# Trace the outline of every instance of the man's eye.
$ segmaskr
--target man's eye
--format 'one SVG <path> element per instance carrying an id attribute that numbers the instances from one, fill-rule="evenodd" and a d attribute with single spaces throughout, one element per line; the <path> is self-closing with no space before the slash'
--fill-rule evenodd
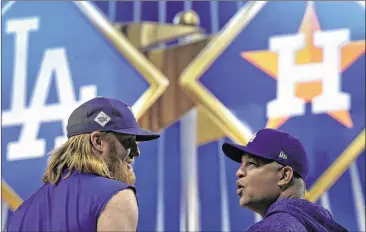
<path id="1" fill-rule="evenodd" d="M 137 147 L 136 142 L 132 139 L 127 139 L 122 141 L 122 145 L 123 145 L 125 149 L 131 149 L 133 152 Z"/>
<path id="2" fill-rule="evenodd" d="M 248 165 L 258 166 L 257 165 L 257 164 L 253 162 L 249 162 Z"/>

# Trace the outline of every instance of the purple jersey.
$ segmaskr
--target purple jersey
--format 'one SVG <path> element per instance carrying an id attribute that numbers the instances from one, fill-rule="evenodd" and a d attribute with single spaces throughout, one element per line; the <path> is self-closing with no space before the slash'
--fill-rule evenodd
<path id="1" fill-rule="evenodd" d="M 292 232 L 306 232 L 310 231 L 317 232 L 346 232 L 346 229 L 334 221 L 329 211 L 322 207 L 306 200 L 298 199 L 280 199 L 269 207 L 262 221 L 259 222 L 250 227 L 247 231 L 250 232 L 271 231 Z"/>
<path id="2" fill-rule="evenodd" d="M 97 230 L 97 221 L 101 213 L 112 196 L 113 196 L 119 191 L 128 188 L 135 190 L 133 187 L 119 181 L 95 175 L 83 174 L 74 171 L 73 174 L 66 179 L 61 179 L 59 183 L 55 186 L 49 184 L 45 184 L 39 189 L 16 210 L 10 219 L 7 229 L 9 232 L 22 231 L 87 231 L 89 232 Z"/>

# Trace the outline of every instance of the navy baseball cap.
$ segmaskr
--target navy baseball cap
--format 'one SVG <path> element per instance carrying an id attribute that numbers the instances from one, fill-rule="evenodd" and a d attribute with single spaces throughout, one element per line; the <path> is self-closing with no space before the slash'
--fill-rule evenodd
<path id="1" fill-rule="evenodd" d="M 96 131 L 113 132 L 132 135 L 136 135 L 136 141 L 146 141 L 156 139 L 160 137 L 160 134 L 145 130 L 140 128 L 136 119 L 130 107 L 121 101 L 114 99 L 102 97 L 96 97 L 82 104 L 73 111 L 68 119 L 67 132 L 67 137 L 69 138 L 73 136 L 92 132 Z"/>
<path id="2" fill-rule="evenodd" d="M 245 154 L 251 155 L 274 161 L 286 166 L 290 166 L 293 170 L 305 180 L 308 174 L 309 170 L 308 160 L 305 148 L 298 139 L 288 133 L 278 130 L 266 128 L 258 131 L 253 136 L 246 146 L 227 142 L 223 144 L 222 149 L 225 155 L 236 162 L 241 163 L 242 156 Z"/>

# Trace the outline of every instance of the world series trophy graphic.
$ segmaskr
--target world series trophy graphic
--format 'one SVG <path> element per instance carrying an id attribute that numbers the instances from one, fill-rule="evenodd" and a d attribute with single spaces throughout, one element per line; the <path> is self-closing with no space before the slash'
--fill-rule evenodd
<path id="1" fill-rule="evenodd" d="M 197 129 L 197 142 L 200 144 L 217 139 L 224 136 L 207 115 L 202 108 L 189 98 L 179 84 L 178 79 L 181 73 L 208 43 L 212 37 L 204 33 L 203 29 L 199 27 L 200 19 L 197 13 L 192 10 L 179 12 L 175 17 L 172 24 L 162 24 L 155 22 L 147 22 L 123 24 L 118 24 L 114 26 L 129 39 L 133 45 L 137 48 L 160 70 L 166 75 L 169 80 L 170 84 L 168 88 L 165 92 L 139 121 L 141 126 L 155 131 L 159 131 L 169 126 L 192 108 L 197 106 L 197 126 L 201 127 Z M 176 41 L 176 45 L 171 45 L 167 47 L 160 45 L 171 41 Z M 210 133 L 204 133 L 204 128 L 210 128 Z"/>

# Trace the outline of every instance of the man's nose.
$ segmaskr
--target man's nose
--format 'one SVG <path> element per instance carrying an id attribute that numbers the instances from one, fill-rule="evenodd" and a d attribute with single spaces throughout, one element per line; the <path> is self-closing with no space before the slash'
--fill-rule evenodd
<path id="1" fill-rule="evenodd" d="M 236 175 L 239 179 L 244 177 L 246 175 L 245 172 L 242 167 L 241 167 L 237 170 Z"/>
<path id="2" fill-rule="evenodd" d="M 130 156 L 139 156 L 140 154 L 139 148 L 136 146 L 136 148 L 133 148 L 131 151 Z"/>

